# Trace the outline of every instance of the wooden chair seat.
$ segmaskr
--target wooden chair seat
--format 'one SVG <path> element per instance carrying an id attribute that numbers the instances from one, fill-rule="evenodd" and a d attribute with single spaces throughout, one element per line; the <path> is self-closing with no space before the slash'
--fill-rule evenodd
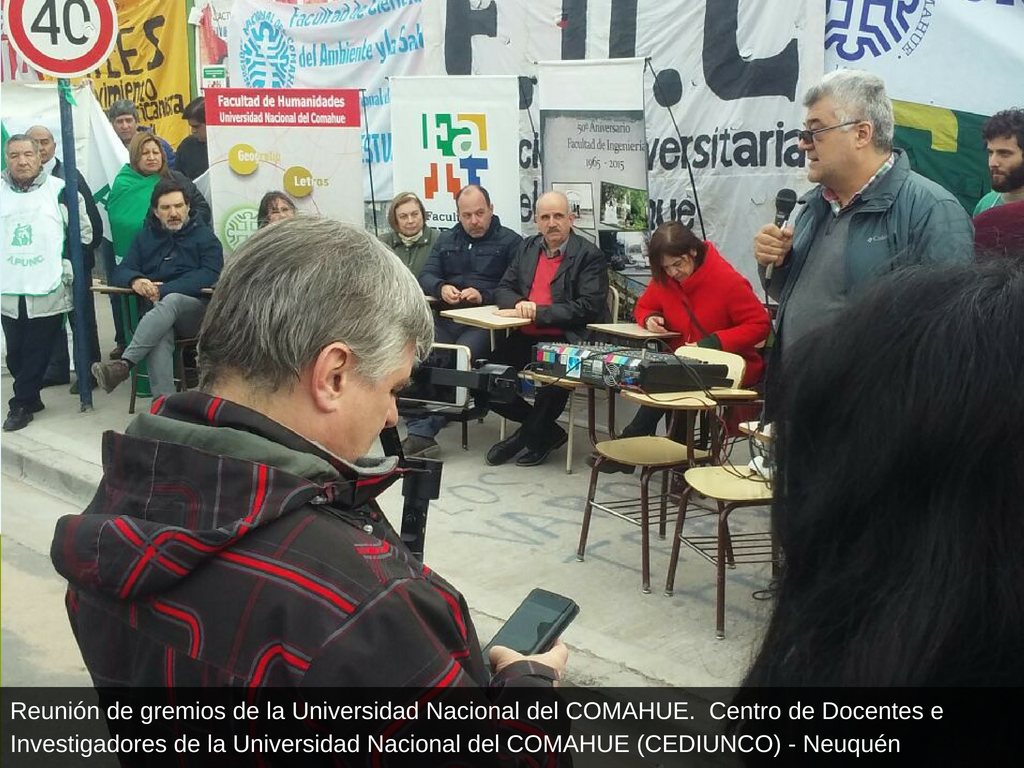
<path id="1" fill-rule="evenodd" d="M 774 577 L 779 560 L 772 531 L 750 532 L 734 535 L 730 532 L 728 523 L 731 513 L 739 508 L 761 506 L 772 501 L 772 486 L 753 470 L 747 467 L 735 468 L 720 466 L 690 468 L 683 474 L 687 486 L 683 493 L 674 535 L 665 592 L 669 596 L 673 595 L 675 575 L 680 552 L 680 545 L 684 544 L 716 566 L 716 633 L 719 640 L 725 637 L 725 616 L 726 564 L 733 568 L 738 562 L 749 563 L 771 562 Z M 714 501 L 717 511 L 709 513 L 717 518 L 716 534 L 683 535 L 690 495 L 697 492 Z"/>
<path id="2" fill-rule="evenodd" d="M 641 568 L 643 593 L 650 593 L 649 528 L 654 521 L 650 505 L 652 500 L 649 485 L 652 475 L 661 474 L 661 493 L 655 497 L 660 508 L 657 520 L 661 539 L 666 535 L 668 501 L 676 495 L 669 489 L 672 472 L 693 469 L 695 464 L 706 464 L 713 461 L 721 445 L 719 429 L 709 429 L 710 438 L 706 449 L 697 447 L 695 428 L 701 417 L 706 416 L 709 424 L 714 425 L 713 412 L 720 407 L 716 399 L 698 391 L 645 394 L 623 390 L 624 398 L 638 404 L 673 411 L 669 432 L 675 439 L 658 436 L 643 436 L 598 442 L 594 446 L 601 459 L 593 463 L 576 558 L 583 562 L 593 509 L 597 508 L 641 527 Z M 595 499 L 599 474 L 605 459 L 640 468 L 640 495 L 638 507 L 632 500 L 614 499 L 600 502 Z M 730 392 L 742 381 L 745 362 L 741 356 L 710 349 L 716 354 L 711 362 L 725 364 L 729 371 Z M 681 497 L 680 527 L 683 519 L 685 500 Z"/>
<path id="3" fill-rule="evenodd" d="M 696 491 L 706 497 L 727 502 L 770 502 L 772 498 L 772 488 L 759 473 L 747 467 L 728 468 L 721 466 L 709 466 L 689 469 L 684 473 L 685 482 Z"/>
<path id="4" fill-rule="evenodd" d="M 598 453 L 607 458 L 620 463 L 641 466 L 661 467 L 684 464 L 690 461 L 690 452 L 687 446 L 662 436 L 641 436 L 598 442 L 595 447 Z M 706 450 L 693 449 L 693 458 L 697 460 L 706 460 L 710 454 Z"/>

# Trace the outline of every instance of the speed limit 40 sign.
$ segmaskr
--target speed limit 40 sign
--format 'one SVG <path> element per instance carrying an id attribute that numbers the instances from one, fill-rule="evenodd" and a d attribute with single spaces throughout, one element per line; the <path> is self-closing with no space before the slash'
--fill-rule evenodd
<path id="1" fill-rule="evenodd" d="M 18 53 L 32 66 L 41 72 L 60 78 L 74 77 L 85 74 L 99 67 L 108 57 L 114 45 L 118 29 L 116 12 L 113 0 L 5 0 L 4 11 L 8 38 Z"/>

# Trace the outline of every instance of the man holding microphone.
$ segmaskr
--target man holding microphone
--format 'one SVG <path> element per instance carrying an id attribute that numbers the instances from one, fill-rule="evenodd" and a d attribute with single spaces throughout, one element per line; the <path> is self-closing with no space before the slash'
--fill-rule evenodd
<path id="1" fill-rule="evenodd" d="M 935 183 L 913 172 L 905 152 L 893 148 L 894 117 L 882 79 L 862 71 L 843 70 L 832 72 L 807 92 L 805 128 L 799 135 L 800 148 L 807 154 L 807 178 L 818 185 L 802 197 L 790 225 L 768 224 L 761 228 L 754 240 L 754 252 L 762 282 L 769 296 L 779 303 L 775 356 L 780 353 L 783 342 L 787 348 L 841 310 L 858 290 L 876 278 L 902 266 L 972 259 L 974 233 L 968 215 L 953 195 Z"/>

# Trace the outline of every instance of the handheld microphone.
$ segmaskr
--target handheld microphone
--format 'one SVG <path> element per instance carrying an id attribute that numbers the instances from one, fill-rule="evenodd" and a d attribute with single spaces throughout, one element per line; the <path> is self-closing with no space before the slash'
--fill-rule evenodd
<path id="1" fill-rule="evenodd" d="M 797 195 L 795 191 L 788 188 L 779 190 L 775 200 L 775 205 L 776 213 L 774 221 L 775 226 L 783 229 L 797 203 Z M 765 270 L 765 281 L 771 280 L 774 264 L 769 264 Z"/>

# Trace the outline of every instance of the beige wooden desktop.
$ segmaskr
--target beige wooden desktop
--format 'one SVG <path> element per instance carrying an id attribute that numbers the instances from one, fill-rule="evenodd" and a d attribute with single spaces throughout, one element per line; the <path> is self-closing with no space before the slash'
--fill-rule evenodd
<path id="1" fill-rule="evenodd" d="M 642 340 L 679 337 L 680 333 L 671 331 L 665 332 L 652 332 L 635 323 L 626 322 L 624 323 L 592 323 L 587 325 L 588 329 L 614 336 L 625 338 Z"/>
<path id="2" fill-rule="evenodd" d="M 751 436 L 763 443 L 769 443 L 773 441 L 774 437 L 771 423 L 764 424 L 756 421 L 750 421 L 746 422 L 742 422 L 737 426 L 740 432 Z"/>
<path id="3" fill-rule="evenodd" d="M 495 349 L 495 330 L 509 330 L 531 324 L 533 321 L 527 318 L 501 316 L 496 314 L 499 308 L 495 305 L 482 305 L 484 306 L 457 309 L 441 310 L 440 316 L 451 319 L 458 323 L 470 326 L 489 330 L 490 336 L 491 349 Z"/>

